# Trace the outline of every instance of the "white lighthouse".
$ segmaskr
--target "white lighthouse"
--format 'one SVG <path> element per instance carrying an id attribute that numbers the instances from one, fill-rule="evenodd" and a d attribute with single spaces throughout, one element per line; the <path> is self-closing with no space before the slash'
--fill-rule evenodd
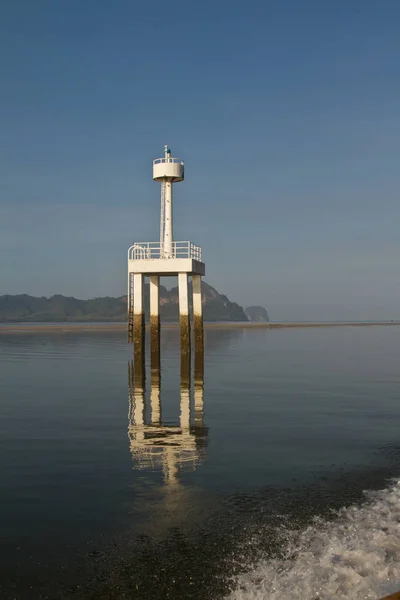
<path id="1" fill-rule="evenodd" d="M 150 279 L 150 303 L 151 353 L 159 353 L 159 277 L 177 276 L 179 287 L 179 308 L 181 332 L 181 348 L 183 352 L 190 352 L 190 333 L 188 277 L 192 278 L 195 342 L 198 347 L 203 344 L 203 329 L 201 287 L 201 278 L 205 273 L 205 265 L 202 261 L 201 248 L 189 241 L 175 241 L 173 235 L 173 184 L 184 180 L 184 162 L 180 159 L 172 157 L 170 149 L 164 146 L 164 157 L 153 160 L 153 180 L 161 183 L 160 238 L 160 242 L 136 242 L 128 249 L 128 341 L 134 341 L 136 355 L 144 351 L 144 282 L 147 275 Z"/>

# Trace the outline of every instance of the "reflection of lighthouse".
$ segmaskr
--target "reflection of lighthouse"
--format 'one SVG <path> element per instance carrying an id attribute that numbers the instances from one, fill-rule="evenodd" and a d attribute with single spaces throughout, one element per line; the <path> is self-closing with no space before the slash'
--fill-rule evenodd
<path id="1" fill-rule="evenodd" d="M 194 470 L 204 457 L 206 429 L 204 423 L 203 378 L 199 378 L 199 371 L 194 383 L 194 411 L 191 406 L 190 380 L 182 377 L 180 391 L 180 417 L 178 425 L 167 425 L 162 423 L 159 379 L 152 378 L 150 394 L 150 418 L 146 420 L 146 398 L 144 386 L 134 378 L 133 364 L 129 363 L 128 371 L 129 389 L 129 418 L 128 435 L 130 442 L 130 449 L 136 469 L 159 469 L 163 470 L 165 486 L 175 486 L 179 484 L 179 473 L 182 468 Z"/>

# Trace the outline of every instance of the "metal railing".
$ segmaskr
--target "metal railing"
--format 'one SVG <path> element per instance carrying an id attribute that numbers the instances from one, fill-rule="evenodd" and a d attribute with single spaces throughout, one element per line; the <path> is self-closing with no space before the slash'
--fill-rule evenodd
<path id="1" fill-rule="evenodd" d="M 153 165 L 163 163 L 172 163 L 184 165 L 184 161 L 180 159 L 176 158 L 161 158 L 153 161 Z"/>
<path id="2" fill-rule="evenodd" d="M 185 259 L 189 258 L 201 262 L 202 256 L 201 248 L 189 241 L 177 241 L 172 243 L 172 247 L 170 252 L 167 252 L 162 243 L 158 242 L 142 242 L 133 244 L 128 251 L 128 260 L 141 260 L 164 259 L 176 259 L 180 258 Z"/>

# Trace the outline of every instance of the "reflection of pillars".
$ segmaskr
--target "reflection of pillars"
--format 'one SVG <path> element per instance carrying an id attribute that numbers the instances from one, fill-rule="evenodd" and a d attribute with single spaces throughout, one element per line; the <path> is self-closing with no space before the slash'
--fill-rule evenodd
<path id="1" fill-rule="evenodd" d="M 194 422 L 195 426 L 203 426 L 204 422 L 204 364 L 203 353 L 195 353 L 194 378 Z"/>
<path id="2" fill-rule="evenodd" d="M 160 371 L 160 327 L 159 304 L 159 276 L 150 276 L 150 337 L 151 369 Z"/>
<path id="3" fill-rule="evenodd" d="M 160 371 L 160 364 L 159 359 L 157 365 L 155 360 L 151 362 L 150 380 L 151 382 L 150 394 L 151 412 L 151 420 L 152 424 L 161 424 L 161 411 L 160 388 L 160 382 L 161 378 Z"/>
<path id="4" fill-rule="evenodd" d="M 193 314 L 194 332 L 194 336 L 195 352 L 203 352 L 204 343 L 203 322 L 202 304 L 201 281 L 201 275 L 192 275 L 193 304 Z"/>
<path id="5" fill-rule="evenodd" d="M 190 361 L 189 363 L 189 369 L 185 369 L 181 370 L 180 395 L 180 425 L 183 430 L 188 430 L 190 426 Z M 181 367 L 186 367 L 181 363 Z"/>
<path id="6" fill-rule="evenodd" d="M 134 273 L 134 307 L 134 361 L 135 377 L 144 377 L 145 365 L 145 333 L 144 310 L 144 278 L 143 274 L 138 274 Z"/>
<path id="7" fill-rule="evenodd" d="M 134 378 L 133 361 L 129 361 L 128 364 L 128 417 L 129 425 L 133 424 L 134 396 L 133 398 L 134 388 Z"/>
<path id="8" fill-rule="evenodd" d="M 143 387 L 138 387 L 135 384 L 133 396 L 134 398 L 133 420 L 133 424 L 137 426 L 143 426 L 145 419 L 145 391 Z"/>
<path id="9" fill-rule="evenodd" d="M 191 359 L 190 352 L 186 353 L 181 353 L 180 360 L 180 386 L 181 390 L 184 388 L 190 390 L 191 366 Z"/>
<path id="10" fill-rule="evenodd" d="M 190 355 L 190 326 L 189 313 L 188 290 L 188 277 L 187 273 L 179 273 L 178 277 L 179 289 L 179 302 L 180 324 L 181 355 Z"/>
<path id="11" fill-rule="evenodd" d="M 129 394 L 128 392 L 129 400 L 129 412 L 128 416 L 129 420 L 129 426 L 143 426 L 145 417 L 145 395 L 144 380 L 137 377 L 132 361 L 128 363 L 128 384 Z"/>
<path id="12" fill-rule="evenodd" d="M 195 426 L 203 426 L 204 420 L 204 353 L 203 349 L 201 351 L 197 349 L 195 353 L 194 368 L 194 414 Z"/>
<path id="13" fill-rule="evenodd" d="M 150 393 L 151 415 L 151 423 L 154 425 L 161 425 L 161 411 L 160 388 L 160 381 L 159 372 L 151 370 L 151 386 Z"/>
<path id="14" fill-rule="evenodd" d="M 194 423 L 195 427 L 199 427 L 204 425 L 204 389 L 203 385 L 198 385 L 194 384 Z"/>
<path id="15" fill-rule="evenodd" d="M 163 458 L 163 463 L 164 481 L 165 485 L 171 486 L 175 486 L 179 484 L 178 473 L 179 475 L 176 450 L 172 447 L 168 447 L 164 449 Z"/>

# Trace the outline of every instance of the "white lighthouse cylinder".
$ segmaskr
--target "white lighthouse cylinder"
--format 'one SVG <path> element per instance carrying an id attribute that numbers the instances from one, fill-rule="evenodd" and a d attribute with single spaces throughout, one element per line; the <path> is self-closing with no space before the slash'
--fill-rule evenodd
<path id="1" fill-rule="evenodd" d="M 173 219 L 172 200 L 173 196 L 172 189 L 172 182 L 168 180 L 165 183 L 165 214 L 164 237 L 164 241 L 163 245 L 164 255 L 165 258 L 173 258 Z"/>
<path id="2" fill-rule="evenodd" d="M 184 180 L 184 162 L 180 159 L 172 157 L 170 150 L 167 145 L 164 148 L 164 157 L 153 160 L 153 179 L 161 183 L 161 207 L 160 230 L 160 258 L 174 258 L 173 229 L 173 205 L 172 207 L 173 197 L 172 188 L 173 184 Z"/>

